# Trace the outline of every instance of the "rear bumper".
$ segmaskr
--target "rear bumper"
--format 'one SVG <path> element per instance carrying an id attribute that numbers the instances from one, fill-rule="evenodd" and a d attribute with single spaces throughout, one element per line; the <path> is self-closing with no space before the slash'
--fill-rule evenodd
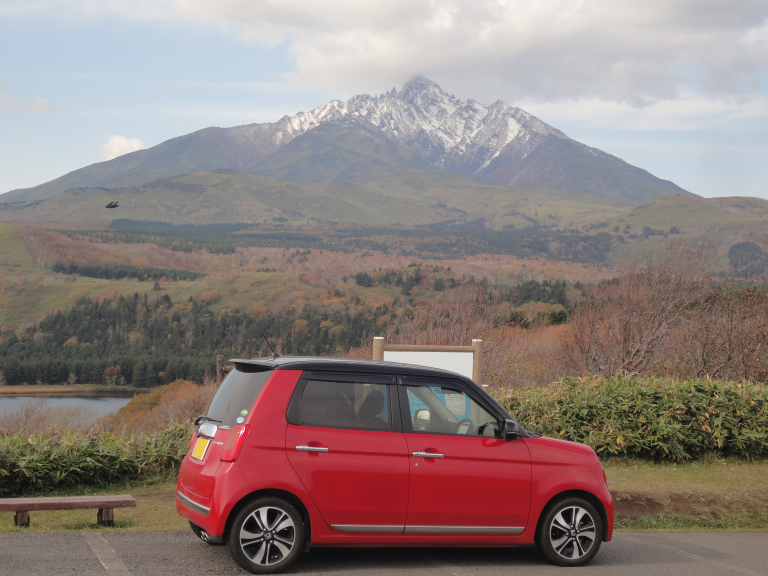
<path id="1" fill-rule="evenodd" d="M 215 538 L 223 537 L 228 517 L 235 503 L 247 493 L 247 485 L 240 469 L 235 463 L 223 464 L 210 479 L 210 497 L 206 497 L 195 492 L 186 486 L 184 481 L 185 463 L 182 461 L 182 470 L 177 484 L 176 501 L 176 509 L 178 513 L 207 533 L 209 542 L 215 542 Z"/>
<path id="2" fill-rule="evenodd" d="M 177 501 L 177 510 L 180 504 L 192 511 L 196 513 L 207 517 L 210 513 L 210 507 L 205 506 L 199 503 L 185 495 L 181 491 L 177 491 L 176 495 Z"/>

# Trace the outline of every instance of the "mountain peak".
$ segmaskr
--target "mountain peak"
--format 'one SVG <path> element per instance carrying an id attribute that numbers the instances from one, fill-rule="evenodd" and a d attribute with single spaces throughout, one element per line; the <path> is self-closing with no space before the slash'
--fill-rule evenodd
<path id="1" fill-rule="evenodd" d="M 440 86 L 434 82 L 422 75 L 414 75 L 405 83 L 403 87 L 403 91 L 408 90 L 422 90 L 430 88 L 435 88 L 441 90 Z"/>
<path id="2" fill-rule="evenodd" d="M 570 139 L 566 135 L 519 108 L 513 108 L 499 100 L 490 105 L 448 94 L 436 83 L 420 74 L 409 79 L 398 93 L 396 88 L 377 96 L 357 95 L 344 102 L 334 100 L 310 110 L 266 124 L 252 124 L 222 129 L 208 129 L 162 143 L 154 147 L 80 170 L 38 187 L 9 194 L 7 200 L 46 198 L 75 187 L 96 186 L 114 187 L 139 185 L 149 180 L 195 170 L 233 169 L 254 172 L 267 158 L 284 150 L 289 143 L 324 125 L 337 124 L 347 130 L 362 130 L 385 140 L 434 167 L 484 183 L 508 186 L 535 185 L 565 191 L 584 192 L 602 196 L 617 196 L 637 203 L 682 190 L 609 156 Z M 321 139 L 309 137 L 302 145 L 310 147 Z M 333 150 L 335 145 L 329 142 L 323 150 Z"/>

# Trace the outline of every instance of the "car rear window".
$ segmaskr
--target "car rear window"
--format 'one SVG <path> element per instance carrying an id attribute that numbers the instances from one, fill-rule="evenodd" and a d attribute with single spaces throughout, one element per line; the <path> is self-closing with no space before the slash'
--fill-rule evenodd
<path id="1" fill-rule="evenodd" d="M 270 369 L 266 370 L 259 368 L 247 366 L 237 366 L 225 378 L 208 407 L 206 415 L 209 419 L 220 421 L 220 427 L 231 427 L 243 422 L 251 410 L 263 387 L 274 372 Z"/>

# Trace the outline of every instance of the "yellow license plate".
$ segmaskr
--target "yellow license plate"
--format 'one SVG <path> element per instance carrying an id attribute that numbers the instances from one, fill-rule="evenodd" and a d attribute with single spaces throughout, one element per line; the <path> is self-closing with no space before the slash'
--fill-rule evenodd
<path id="1" fill-rule="evenodd" d="M 192 457 L 199 460 L 202 460 L 206 452 L 210 442 L 210 439 L 203 437 L 198 437 L 196 443 L 195 447 L 192 453 Z"/>

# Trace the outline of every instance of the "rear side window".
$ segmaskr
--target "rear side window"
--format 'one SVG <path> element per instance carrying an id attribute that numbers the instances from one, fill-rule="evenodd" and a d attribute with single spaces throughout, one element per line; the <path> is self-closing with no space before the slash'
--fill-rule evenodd
<path id="1" fill-rule="evenodd" d="M 254 404 L 266 383 L 273 373 L 273 370 L 250 371 L 245 365 L 234 369 L 227 375 L 211 402 L 206 412 L 208 419 L 221 421 L 220 427 L 228 428 L 243 422 L 252 409 Z"/>
<path id="2" fill-rule="evenodd" d="M 293 424 L 307 426 L 377 430 L 392 430 L 390 402 L 391 386 L 381 383 L 360 381 L 356 382 L 333 381 L 307 378 L 299 384 L 290 405 L 288 413 L 288 421 Z"/>

